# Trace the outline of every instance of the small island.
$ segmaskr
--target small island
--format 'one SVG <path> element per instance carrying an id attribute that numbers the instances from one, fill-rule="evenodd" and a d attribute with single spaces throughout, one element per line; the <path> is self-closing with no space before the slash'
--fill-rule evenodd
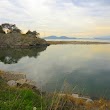
<path id="1" fill-rule="evenodd" d="M 23 33 L 15 24 L 3 23 L 5 24 L 1 24 L 0 27 L 0 48 L 27 48 L 34 47 L 32 48 L 44 46 L 49 46 L 49 45 L 46 41 L 46 40 L 39 38 L 39 34 L 40 35 L 38 32 L 34 31 L 33 32 L 29 30 L 28 29 L 27 33 Z"/>

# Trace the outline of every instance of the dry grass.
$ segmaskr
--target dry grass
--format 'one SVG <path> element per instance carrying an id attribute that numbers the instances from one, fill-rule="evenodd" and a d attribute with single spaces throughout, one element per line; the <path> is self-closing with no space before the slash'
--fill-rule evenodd
<path id="1" fill-rule="evenodd" d="M 110 110 L 110 100 L 106 100 L 102 98 L 101 98 L 98 100 L 93 100 L 93 102 L 87 102 L 86 99 L 78 98 L 76 98 L 69 94 L 57 93 L 56 92 L 49 94 L 51 93 L 47 94 L 41 94 L 38 92 L 31 90 L 33 89 L 28 88 L 25 92 L 27 93 L 28 91 L 28 97 L 24 100 L 26 100 L 26 105 L 22 105 L 23 107 L 27 105 L 32 101 L 32 96 L 33 98 L 34 105 L 38 106 L 40 108 L 37 110 Z M 20 96 L 18 95 L 20 94 L 15 94 L 15 93 L 19 93 L 21 94 L 22 92 L 22 96 L 19 102 L 18 98 L 17 99 L 15 104 L 14 106 L 18 104 L 19 105 L 23 99 L 22 99 L 25 95 L 23 89 L 24 91 L 24 86 L 23 88 L 19 88 L 9 89 L 11 90 L 10 95 L 12 98 L 12 103 L 14 102 L 13 100 L 15 96 L 16 95 L 16 97 Z M 6 103 L 7 102 L 8 102 L 7 98 L 9 95 L 9 91 L 8 93 L 7 88 L 9 88 L 6 84 L 2 78 L 0 79 L 1 83 L 0 88 L 2 89 L 0 89 L 2 100 L 0 100 L 2 103 L 3 101 L 4 99 Z M 0 76 L 5 73 L 4 71 L 0 71 Z M 2 108 L 5 107 L 5 106 L 6 105 L 2 104 Z M 30 107 L 31 109 L 33 106 L 31 108 L 31 104 Z M 39 105 L 40 103 L 41 107 Z M 7 107 L 9 107 L 8 104 Z M 36 98 L 37 96 L 37 100 Z M 11 107 L 13 107 L 12 105 Z"/>
<path id="2" fill-rule="evenodd" d="M 4 74 L 5 72 L 1 70 L 0 71 L 0 76 Z"/>
<path id="3" fill-rule="evenodd" d="M 52 102 L 48 108 L 48 110 L 110 110 L 110 100 L 106 100 L 102 99 L 102 98 L 98 100 L 94 100 L 93 102 L 86 102 L 86 100 L 79 98 L 74 98 L 73 96 L 69 95 L 64 95 L 54 94 L 54 95 L 51 100 L 53 100 L 50 102 Z"/>

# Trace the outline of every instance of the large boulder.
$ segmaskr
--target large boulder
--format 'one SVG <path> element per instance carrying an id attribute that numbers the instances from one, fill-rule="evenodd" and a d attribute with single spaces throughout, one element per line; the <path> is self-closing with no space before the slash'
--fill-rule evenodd
<path id="1" fill-rule="evenodd" d="M 16 81 L 12 80 L 8 81 L 7 83 L 10 87 L 14 87 L 18 85 L 17 84 Z"/>
<path id="2" fill-rule="evenodd" d="M 21 85 L 26 84 L 34 86 L 36 85 L 36 82 L 32 81 L 28 79 L 20 79 L 15 82 L 19 85 Z"/>
<path id="3" fill-rule="evenodd" d="M 16 81 L 21 79 L 25 79 L 26 77 L 26 75 L 22 73 L 17 73 L 17 74 L 14 72 L 3 72 L 5 73 L 1 74 L 1 77 L 7 81 L 13 80 Z"/>
<path id="4" fill-rule="evenodd" d="M 93 103 L 95 102 L 91 99 L 87 99 L 86 102 L 87 103 Z"/>

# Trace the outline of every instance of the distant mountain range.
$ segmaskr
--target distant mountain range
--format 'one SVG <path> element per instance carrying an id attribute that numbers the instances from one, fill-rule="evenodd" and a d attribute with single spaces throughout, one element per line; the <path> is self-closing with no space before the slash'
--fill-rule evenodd
<path id="1" fill-rule="evenodd" d="M 91 38 L 79 38 L 73 37 L 61 36 L 57 37 L 59 36 L 47 36 L 49 37 L 44 37 L 44 39 L 79 39 L 86 40 L 84 39 L 88 40 L 86 39 L 93 40 L 93 39 L 100 40 L 110 40 L 110 36 L 103 36 Z"/>
<path id="2" fill-rule="evenodd" d="M 44 39 L 77 39 L 75 37 L 69 38 L 71 37 L 63 36 L 58 37 L 56 36 L 47 36 L 49 37 L 44 37 Z"/>

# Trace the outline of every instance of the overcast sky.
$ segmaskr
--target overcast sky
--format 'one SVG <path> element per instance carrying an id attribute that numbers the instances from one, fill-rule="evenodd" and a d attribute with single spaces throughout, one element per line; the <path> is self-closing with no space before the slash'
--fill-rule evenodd
<path id="1" fill-rule="evenodd" d="M 110 34 L 110 0 L 0 0 L 0 23 L 8 22 L 11 23 L 17 24 L 17 26 L 24 30 L 30 29 L 33 30 L 40 32 L 42 37 L 44 36 L 55 35 L 59 36 L 63 35 L 73 37 L 85 37 L 104 36 L 109 36 Z"/>

